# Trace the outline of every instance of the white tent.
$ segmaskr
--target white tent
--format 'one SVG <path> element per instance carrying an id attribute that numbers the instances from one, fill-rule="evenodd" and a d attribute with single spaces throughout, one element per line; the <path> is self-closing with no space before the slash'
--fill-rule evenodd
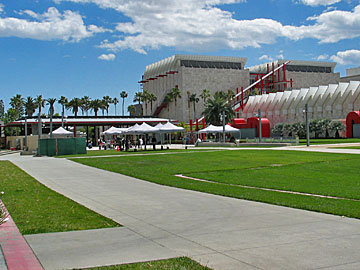
<path id="1" fill-rule="evenodd" d="M 223 126 L 218 126 L 210 125 L 206 128 L 198 131 L 198 133 L 222 133 L 223 131 Z M 239 132 L 240 130 L 229 125 L 225 125 L 225 133 L 228 133 Z"/>
<path id="2" fill-rule="evenodd" d="M 160 127 L 159 128 L 161 132 L 182 132 L 186 130 L 182 127 L 179 127 L 169 122 L 167 122 L 167 123 L 163 125 Z"/>
<path id="3" fill-rule="evenodd" d="M 153 127 L 144 122 L 140 125 L 135 124 L 134 126 L 129 128 L 126 132 L 128 134 L 141 134 L 154 133 L 159 132 L 159 128 Z"/>
<path id="4" fill-rule="evenodd" d="M 107 130 L 103 132 L 103 134 L 108 135 L 118 135 L 122 134 L 128 130 L 128 128 L 117 128 L 112 126 L 112 127 Z"/>
<path id="5" fill-rule="evenodd" d="M 59 128 L 53 131 L 52 134 L 52 135 L 59 136 L 73 136 L 73 132 L 68 131 L 65 129 L 61 127 L 59 127 Z"/>

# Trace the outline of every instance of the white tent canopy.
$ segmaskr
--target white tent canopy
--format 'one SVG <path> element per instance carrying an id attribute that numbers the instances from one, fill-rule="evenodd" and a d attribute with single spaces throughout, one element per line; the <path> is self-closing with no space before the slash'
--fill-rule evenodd
<path id="1" fill-rule="evenodd" d="M 128 128 L 117 128 L 112 126 L 112 127 L 107 130 L 103 132 L 103 134 L 108 135 L 118 135 L 122 134 L 128 130 Z"/>
<path id="2" fill-rule="evenodd" d="M 144 122 L 140 125 L 135 124 L 134 126 L 129 128 L 126 132 L 128 134 L 141 134 L 154 133 L 159 132 L 159 128 L 153 127 Z"/>
<path id="3" fill-rule="evenodd" d="M 73 132 L 68 131 L 65 129 L 61 127 L 59 127 L 59 128 L 53 131 L 52 134 L 55 135 L 73 135 Z"/>
<path id="4" fill-rule="evenodd" d="M 186 130 L 182 127 L 179 127 L 169 122 L 167 122 L 167 123 L 163 125 L 160 127 L 159 128 L 161 132 L 182 132 Z"/>
<path id="5" fill-rule="evenodd" d="M 198 133 L 222 133 L 223 131 L 223 126 L 218 126 L 210 125 L 204 129 L 198 131 Z M 240 130 L 229 125 L 225 125 L 225 133 L 228 133 L 239 132 Z"/>

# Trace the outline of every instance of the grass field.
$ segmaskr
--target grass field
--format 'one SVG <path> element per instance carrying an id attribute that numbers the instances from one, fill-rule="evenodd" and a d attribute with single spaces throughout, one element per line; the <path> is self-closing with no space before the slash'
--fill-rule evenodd
<path id="1" fill-rule="evenodd" d="M 20 169 L 8 161 L 0 161 L 0 191 L 6 192 L 1 198 L 22 234 L 30 234 L 79 230 L 95 229 L 100 228 L 115 227 L 120 225 L 109 219 L 102 216 L 51 190 L 44 186 Z"/>
<path id="2" fill-rule="evenodd" d="M 360 218 L 360 169 L 358 165 L 360 161 L 360 155 L 281 151 L 268 150 L 264 151 L 258 150 L 241 150 L 233 151 L 195 152 L 184 154 L 178 154 L 143 156 L 128 156 L 119 158 L 79 159 L 74 161 L 87 165 L 131 176 L 160 184 L 238 198 L 251 200 L 333 214 Z M 233 185 L 241 185 L 315 194 L 345 198 L 339 199 L 324 198 L 247 188 Z M 211 181 L 210 183 L 176 177 L 175 173 Z"/>
<path id="3" fill-rule="evenodd" d="M 166 260 L 154 261 L 138 263 L 130 264 L 118 265 L 114 266 L 100 267 L 85 269 L 88 270 L 144 270 L 157 270 L 161 269 L 166 270 L 212 270 L 209 268 L 205 267 L 190 259 L 186 257 L 182 257 L 178 258 L 170 259 Z"/>

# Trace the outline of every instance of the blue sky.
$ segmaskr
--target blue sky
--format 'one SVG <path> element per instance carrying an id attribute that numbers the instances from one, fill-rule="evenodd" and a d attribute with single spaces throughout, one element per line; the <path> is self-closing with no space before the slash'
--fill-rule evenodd
<path id="1" fill-rule="evenodd" d="M 248 57 L 247 67 L 282 58 L 289 59 L 337 61 L 336 71 L 344 75 L 347 68 L 360 66 L 360 1 L 356 0 L 216 0 L 15 0 L 0 0 L 0 99 L 4 100 L 7 109 L 11 97 L 18 93 L 26 97 L 42 94 L 44 98 L 65 96 L 69 98 L 87 95 L 93 98 L 101 98 L 106 95 L 119 98 L 119 93 L 124 90 L 129 93 L 125 106 L 132 104 L 133 95 L 140 90 L 138 82 L 147 65 L 175 54 L 201 54 Z"/>

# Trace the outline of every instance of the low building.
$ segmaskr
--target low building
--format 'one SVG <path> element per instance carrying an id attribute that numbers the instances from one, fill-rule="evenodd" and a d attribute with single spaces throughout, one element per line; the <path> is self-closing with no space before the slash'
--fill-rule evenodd
<path id="1" fill-rule="evenodd" d="M 360 81 L 360 67 L 355 67 L 357 68 L 346 69 L 346 76 L 341 78 L 341 82 L 359 81 Z"/>

